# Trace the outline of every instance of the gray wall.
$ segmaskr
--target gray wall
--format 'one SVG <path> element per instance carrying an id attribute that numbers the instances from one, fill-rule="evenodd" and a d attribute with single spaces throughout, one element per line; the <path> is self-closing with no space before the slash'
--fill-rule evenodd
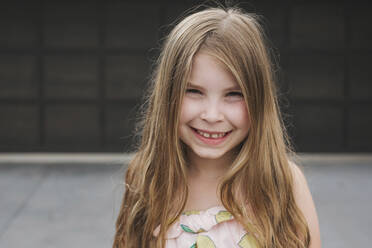
<path id="1" fill-rule="evenodd" d="M 85 1 L 40 1 L 2 1 L 0 15 L 0 152 L 43 151 L 122 151 L 130 149 L 135 113 L 151 70 L 152 62 L 158 53 L 159 40 L 169 28 L 165 26 L 197 1 Z M 372 95 L 370 60 L 372 52 L 371 5 L 367 3 L 351 1 L 251 1 L 240 5 L 246 9 L 263 14 L 266 19 L 266 28 L 273 43 L 275 52 L 279 54 L 281 103 L 288 129 L 298 152 L 339 152 L 372 151 L 372 119 L 371 115 Z"/>

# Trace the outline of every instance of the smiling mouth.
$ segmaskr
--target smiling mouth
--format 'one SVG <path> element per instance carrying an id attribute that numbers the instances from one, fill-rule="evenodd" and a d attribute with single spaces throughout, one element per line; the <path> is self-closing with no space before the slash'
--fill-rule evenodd
<path id="1" fill-rule="evenodd" d="M 200 135 L 204 137 L 204 138 L 213 139 L 220 139 L 224 137 L 233 131 L 223 132 L 214 132 L 202 131 L 198 129 L 194 128 L 191 128 Z"/>

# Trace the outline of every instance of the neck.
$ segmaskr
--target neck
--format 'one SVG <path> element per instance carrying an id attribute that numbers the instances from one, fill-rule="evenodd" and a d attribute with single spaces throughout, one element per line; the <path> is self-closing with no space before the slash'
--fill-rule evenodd
<path id="1" fill-rule="evenodd" d="M 220 158 L 216 159 L 201 158 L 191 151 L 190 151 L 188 155 L 189 161 L 189 175 L 195 178 L 201 178 L 204 180 L 219 180 L 224 176 L 231 165 L 232 161 L 231 155 L 227 154 Z"/>

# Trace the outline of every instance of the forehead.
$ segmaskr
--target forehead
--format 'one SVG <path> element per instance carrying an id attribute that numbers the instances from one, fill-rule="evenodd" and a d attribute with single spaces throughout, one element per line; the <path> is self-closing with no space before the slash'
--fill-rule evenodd
<path id="1" fill-rule="evenodd" d="M 207 86 L 222 88 L 235 88 L 240 89 L 240 88 L 233 75 L 224 64 L 211 55 L 201 52 L 199 52 L 194 56 L 191 73 L 189 81 L 190 84 L 203 87 L 204 86 L 209 87 Z"/>

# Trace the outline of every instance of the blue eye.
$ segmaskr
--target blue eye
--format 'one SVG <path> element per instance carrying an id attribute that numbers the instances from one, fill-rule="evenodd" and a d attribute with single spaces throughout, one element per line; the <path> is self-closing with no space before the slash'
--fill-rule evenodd
<path id="1" fill-rule="evenodd" d="M 188 89 L 187 88 L 186 93 L 198 94 L 202 94 L 202 92 L 196 89 Z"/>
<path id="2" fill-rule="evenodd" d="M 237 97 L 243 97 L 243 96 L 242 92 L 236 91 L 232 92 L 230 92 L 226 95 L 228 96 Z"/>

